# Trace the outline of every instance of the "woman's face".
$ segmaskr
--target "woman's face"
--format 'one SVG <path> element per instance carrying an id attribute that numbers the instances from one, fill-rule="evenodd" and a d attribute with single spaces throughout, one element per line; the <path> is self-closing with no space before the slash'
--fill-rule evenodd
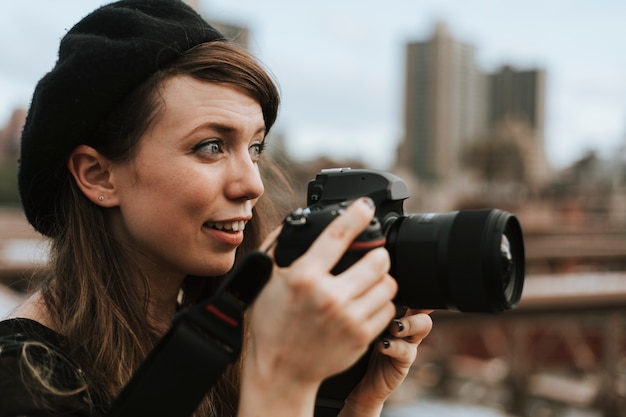
<path id="1" fill-rule="evenodd" d="M 114 233 L 144 255 L 140 261 L 142 266 L 151 273 L 158 272 L 164 276 L 178 278 L 187 275 L 220 275 L 232 268 L 236 248 L 242 243 L 244 225 L 251 219 L 253 207 L 264 190 L 257 164 L 264 145 L 265 126 L 261 106 L 242 90 L 232 85 L 203 82 L 187 76 L 176 76 L 166 81 L 161 93 L 164 106 L 152 125 L 140 139 L 136 155 L 131 161 L 113 165 L 112 176 L 119 201 L 119 212 L 112 217 Z"/>

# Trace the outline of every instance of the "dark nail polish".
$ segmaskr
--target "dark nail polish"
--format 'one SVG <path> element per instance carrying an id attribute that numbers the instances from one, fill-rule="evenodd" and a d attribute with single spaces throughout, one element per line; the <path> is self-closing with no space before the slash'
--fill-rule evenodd
<path id="1" fill-rule="evenodd" d="M 389 340 L 382 340 L 382 342 L 384 349 L 388 349 L 390 347 L 390 343 Z"/>
<path id="2" fill-rule="evenodd" d="M 398 332 L 402 332 L 404 329 L 404 325 L 401 321 L 396 319 L 394 321 L 397 327 Z"/>

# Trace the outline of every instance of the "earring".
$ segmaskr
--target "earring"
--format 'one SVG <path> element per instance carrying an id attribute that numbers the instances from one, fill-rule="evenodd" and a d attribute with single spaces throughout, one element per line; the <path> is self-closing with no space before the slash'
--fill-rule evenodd
<path id="1" fill-rule="evenodd" d="M 99 201 L 103 201 L 105 200 L 105 196 L 103 195 L 99 195 L 98 199 Z"/>

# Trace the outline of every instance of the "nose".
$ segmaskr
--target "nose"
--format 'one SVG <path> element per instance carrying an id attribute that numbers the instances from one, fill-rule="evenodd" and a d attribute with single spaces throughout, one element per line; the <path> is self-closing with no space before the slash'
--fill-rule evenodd
<path id="1" fill-rule="evenodd" d="M 226 189 L 226 194 L 230 199 L 239 200 L 250 200 L 259 198 L 264 193 L 264 185 L 260 173 L 258 165 L 250 159 L 249 153 L 246 153 L 244 157 L 234 160 L 227 174 L 228 178 Z"/>

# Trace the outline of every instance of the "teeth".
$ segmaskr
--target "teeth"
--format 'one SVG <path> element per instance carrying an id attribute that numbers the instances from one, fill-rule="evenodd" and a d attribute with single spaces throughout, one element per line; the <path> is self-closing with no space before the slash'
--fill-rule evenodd
<path id="1" fill-rule="evenodd" d="M 234 221 L 230 222 L 208 222 L 206 226 L 215 228 L 219 230 L 233 231 L 235 232 L 244 230 L 246 222 L 244 221 Z"/>

